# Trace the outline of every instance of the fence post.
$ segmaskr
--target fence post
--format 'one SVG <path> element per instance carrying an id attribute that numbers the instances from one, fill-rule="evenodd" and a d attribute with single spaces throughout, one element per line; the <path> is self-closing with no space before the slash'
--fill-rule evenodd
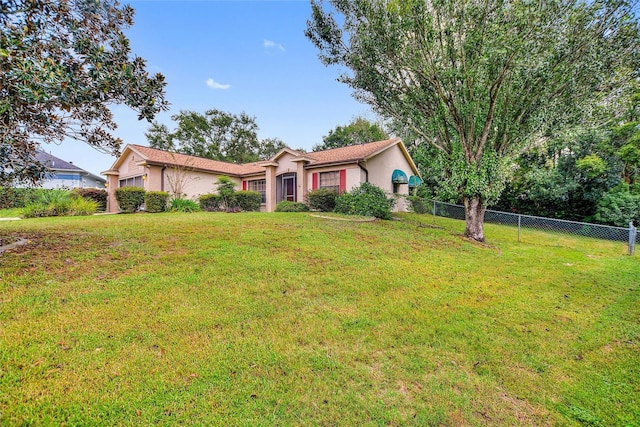
<path id="1" fill-rule="evenodd" d="M 628 252 L 629 256 L 634 254 L 635 245 L 637 230 L 634 226 L 632 221 L 630 221 L 629 224 L 629 248 Z"/>
<path id="2" fill-rule="evenodd" d="M 520 242 L 520 238 L 521 222 L 521 216 L 519 213 L 518 218 L 518 242 Z"/>
<path id="3" fill-rule="evenodd" d="M 433 200 L 433 222 L 435 225 L 436 209 L 436 202 L 437 201 Z"/>

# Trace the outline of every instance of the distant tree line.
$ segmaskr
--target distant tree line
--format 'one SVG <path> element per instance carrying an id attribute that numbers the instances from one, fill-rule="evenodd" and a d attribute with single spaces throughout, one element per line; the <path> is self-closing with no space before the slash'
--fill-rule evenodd
<path id="1" fill-rule="evenodd" d="M 190 155 L 235 163 L 247 163 L 270 158 L 286 146 L 280 139 L 276 138 L 259 139 L 257 135 L 258 127 L 255 117 L 250 116 L 243 112 L 239 114 L 234 114 L 215 109 L 209 109 L 204 114 L 192 111 L 183 111 L 170 117 L 176 124 L 174 130 L 170 130 L 165 124 L 153 122 L 146 134 L 150 147 Z"/>

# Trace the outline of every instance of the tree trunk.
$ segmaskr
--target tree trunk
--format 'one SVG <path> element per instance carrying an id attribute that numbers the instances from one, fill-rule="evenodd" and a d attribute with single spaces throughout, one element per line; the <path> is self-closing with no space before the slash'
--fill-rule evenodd
<path id="1" fill-rule="evenodd" d="M 486 208 L 483 206 L 479 197 L 468 198 L 470 197 L 464 197 L 465 217 L 466 225 L 465 232 L 465 236 L 474 240 L 481 242 L 485 241 L 483 225 Z"/>

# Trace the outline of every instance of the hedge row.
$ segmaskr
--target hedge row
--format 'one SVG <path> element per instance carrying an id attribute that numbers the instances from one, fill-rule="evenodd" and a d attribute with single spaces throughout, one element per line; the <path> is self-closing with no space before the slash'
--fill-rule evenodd
<path id="1" fill-rule="evenodd" d="M 364 183 L 348 192 L 339 194 L 332 190 L 324 189 L 311 190 L 306 197 L 307 204 L 296 202 L 284 201 L 279 203 L 276 207 L 276 212 L 302 212 L 311 209 L 316 211 L 329 212 L 334 212 L 352 215 L 372 216 L 377 218 L 386 219 L 391 219 L 391 210 L 396 202 L 393 198 L 389 198 L 381 188 L 369 183 Z"/>
<path id="2" fill-rule="evenodd" d="M 141 209 L 145 201 L 145 190 L 139 187 L 129 186 L 127 187 L 121 187 L 115 190 L 115 195 L 121 212 L 126 213 L 134 213 Z"/>
<path id="3" fill-rule="evenodd" d="M 146 193 L 144 198 L 145 210 L 147 212 L 153 213 L 166 212 L 169 200 L 169 193 L 162 191 L 150 191 Z"/>
<path id="4" fill-rule="evenodd" d="M 206 194 L 199 197 L 200 208 L 205 211 L 259 211 L 261 203 L 261 194 L 253 191 L 235 191 L 229 195 L 211 194 Z"/>

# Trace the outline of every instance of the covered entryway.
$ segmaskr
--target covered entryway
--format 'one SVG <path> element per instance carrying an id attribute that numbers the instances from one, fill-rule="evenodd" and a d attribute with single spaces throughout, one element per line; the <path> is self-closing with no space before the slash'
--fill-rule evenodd
<path id="1" fill-rule="evenodd" d="M 286 173 L 278 176 L 276 182 L 276 202 L 285 201 L 289 201 L 296 202 L 296 189 L 297 185 L 296 178 L 296 172 L 292 173 Z"/>

